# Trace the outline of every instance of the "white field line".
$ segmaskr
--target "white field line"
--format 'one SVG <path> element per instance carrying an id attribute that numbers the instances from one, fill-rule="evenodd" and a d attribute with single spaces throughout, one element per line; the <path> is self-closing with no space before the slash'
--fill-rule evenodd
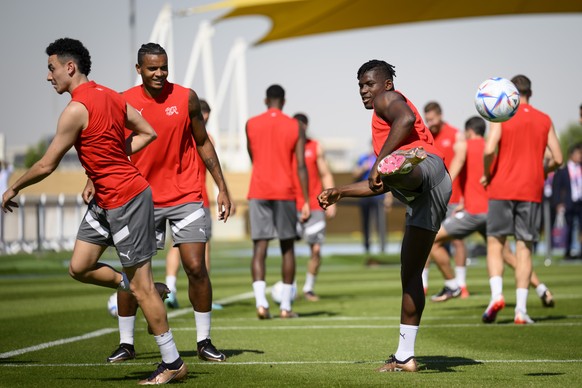
<path id="1" fill-rule="evenodd" d="M 353 361 L 354 360 L 346 361 L 339 360 L 335 361 L 281 361 L 231 362 L 211 363 L 207 362 L 187 363 L 189 365 L 196 365 L 200 366 L 202 364 L 210 366 L 236 366 L 259 365 L 323 365 L 346 364 L 375 364 L 383 362 L 382 360 L 369 360 L 365 361 L 361 360 Z M 125 366 L 150 366 L 155 363 L 147 362 L 126 362 L 124 363 L 81 363 L 77 364 L 71 363 L 56 364 L 58 363 L 42 364 L 0 364 L 0 367 L 20 368 L 41 367 L 105 367 L 107 368 Z M 549 363 L 582 363 L 582 359 L 570 359 L 566 360 L 548 359 L 527 359 L 525 360 L 472 360 L 466 365 L 504 363 L 508 364 Z M 452 358 L 440 360 L 436 359 L 430 359 L 430 365 L 455 364 L 460 360 Z M 464 358 L 463 362 L 468 362 Z"/>
<path id="2" fill-rule="evenodd" d="M 0 353 L 0 359 L 8 358 L 64 344 L 97 337 L 117 332 L 118 328 L 106 328 L 79 336 L 66 338 L 8 352 Z M 277 330 L 300 329 L 373 329 L 398 328 L 400 325 L 352 325 L 334 326 L 326 325 L 304 326 L 268 326 L 241 327 L 218 327 L 214 326 L 212 330 Z M 482 327 L 513 327 L 513 325 L 487 325 L 476 323 L 474 324 L 448 324 L 438 325 L 422 324 L 423 328 Z M 248 299 L 254 297 L 253 292 L 248 292 L 217 300 L 214 302 L 224 305 L 238 301 Z M 175 318 L 192 312 L 192 308 L 184 308 L 168 313 L 168 318 Z M 550 325 L 543 324 L 529 325 L 529 327 L 570 326 L 580 326 L 582 323 L 554 323 Z M 375 319 L 390 319 L 390 317 L 361 317 L 360 319 L 368 320 Z M 172 331 L 182 331 L 195 330 L 195 328 L 176 328 Z M 348 317 L 337 317 L 341 320 L 346 320 L 351 319 Z M 329 317 L 325 320 L 333 320 L 338 318 Z M 579 316 L 574 316 L 571 318 L 579 318 Z"/>
<path id="3" fill-rule="evenodd" d="M 4 358 L 8 358 L 35 351 L 74 342 L 97 337 L 115 332 L 117 332 L 117 328 L 106 328 L 78 336 L 72 337 L 44 343 L 37 345 L 8 352 L 2 353 L 0 355 L 0 359 Z"/>

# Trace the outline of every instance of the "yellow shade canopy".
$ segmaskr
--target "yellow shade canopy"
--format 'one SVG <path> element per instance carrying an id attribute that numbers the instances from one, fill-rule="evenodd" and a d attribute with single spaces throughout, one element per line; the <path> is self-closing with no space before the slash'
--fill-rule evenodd
<path id="1" fill-rule="evenodd" d="M 229 12 L 222 16 L 218 20 L 241 16 L 260 15 L 268 17 L 272 22 L 272 29 L 255 44 L 284 39 L 351 29 L 406 23 L 461 18 L 508 15 L 582 12 L 582 0 L 489 0 L 481 2 L 466 0 L 224 0 L 204 6 L 192 8 L 188 11 L 198 13 L 230 8 Z"/>

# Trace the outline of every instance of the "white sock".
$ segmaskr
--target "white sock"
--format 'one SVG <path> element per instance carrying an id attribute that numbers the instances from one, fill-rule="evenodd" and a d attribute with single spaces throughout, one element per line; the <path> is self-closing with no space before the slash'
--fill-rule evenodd
<path id="1" fill-rule="evenodd" d="M 210 336 L 211 318 L 211 312 L 200 312 L 194 311 L 194 315 L 195 319 L 197 336 L 197 343 L 211 337 Z"/>
<path id="2" fill-rule="evenodd" d="M 263 307 L 268 308 L 269 306 L 268 300 L 266 298 L 266 292 L 265 294 L 266 286 L 266 282 L 264 281 L 256 281 L 252 283 L 254 294 L 256 302 L 256 307 Z"/>
<path id="3" fill-rule="evenodd" d="M 162 334 L 154 337 L 157 344 L 160 350 L 163 363 L 170 364 L 175 361 L 180 357 L 175 343 L 170 329 L 168 332 Z"/>
<path id="4" fill-rule="evenodd" d="M 543 297 L 545 292 L 549 289 L 547 287 L 543 282 L 536 287 L 536 291 L 537 295 L 541 298 Z"/>
<path id="5" fill-rule="evenodd" d="M 280 310 L 292 311 L 291 310 L 291 302 L 292 290 L 293 284 L 289 284 L 283 283 L 282 286 L 281 293 L 281 297 Z"/>
<path id="6" fill-rule="evenodd" d="M 176 293 L 177 291 L 176 285 L 177 279 L 177 277 L 175 276 L 169 275 L 171 276 L 166 276 L 166 284 L 172 293 Z"/>
<path id="7" fill-rule="evenodd" d="M 502 277 L 500 276 L 494 276 L 489 279 L 489 280 L 491 292 L 491 299 L 494 300 L 501 296 L 503 291 Z"/>
<path id="8" fill-rule="evenodd" d="M 305 283 L 303 288 L 303 292 L 305 293 L 313 290 L 316 278 L 316 275 L 310 274 L 312 273 L 307 272 L 306 275 Z"/>
<path id="9" fill-rule="evenodd" d="M 444 286 L 452 290 L 455 290 L 459 288 L 458 284 L 456 280 L 457 279 L 448 279 L 450 280 L 445 280 L 444 284 L 446 285 Z"/>
<path id="10" fill-rule="evenodd" d="M 136 317 L 134 316 L 130 316 L 126 317 L 122 316 L 118 316 L 118 323 L 120 338 L 120 344 L 123 343 L 133 345 L 134 343 L 134 329 Z"/>
<path id="11" fill-rule="evenodd" d="M 526 304 L 527 306 L 528 289 L 526 288 L 517 288 L 516 291 L 516 303 L 515 312 L 520 311 L 526 314 L 527 310 Z"/>
<path id="12" fill-rule="evenodd" d="M 457 282 L 460 288 L 461 287 L 466 287 L 466 267 L 462 266 L 456 266 L 455 269 L 455 274 Z"/>
<path id="13" fill-rule="evenodd" d="M 428 268 L 424 268 L 422 272 L 422 281 L 424 289 L 428 289 L 428 284 L 429 272 Z"/>
<path id="14" fill-rule="evenodd" d="M 130 282 L 125 273 L 126 272 L 121 272 L 122 277 L 122 281 L 119 283 L 118 288 L 120 290 L 130 292 Z"/>
<path id="15" fill-rule="evenodd" d="M 400 330 L 399 343 L 398 348 L 395 354 L 395 358 L 400 361 L 404 361 L 410 357 L 415 355 L 414 348 L 415 350 L 415 341 L 419 326 L 400 324 Z"/>

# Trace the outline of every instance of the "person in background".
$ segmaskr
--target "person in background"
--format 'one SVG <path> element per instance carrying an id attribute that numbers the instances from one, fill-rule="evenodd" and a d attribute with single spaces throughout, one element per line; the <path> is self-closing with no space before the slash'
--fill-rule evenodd
<path id="1" fill-rule="evenodd" d="M 459 130 L 443 120 L 442 108 L 439 103 L 435 101 L 431 101 L 425 105 L 424 110 L 425 121 L 434 138 L 435 145 L 443 154 L 446 167 L 450 172 L 455 156 L 455 146 L 459 138 L 462 134 Z M 452 248 L 455 262 L 455 276 L 447 280 L 447 285 L 439 293 L 430 298 L 433 300 L 445 300 L 455 297 L 467 298 L 469 294 L 466 284 L 466 260 L 467 254 L 465 245 L 463 239 L 452 239 L 446 245 L 432 248 L 440 250 L 439 255 L 448 255 Z M 458 179 L 454 176 L 453 181 L 453 189 L 447 212 L 447 217 L 451 216 L 462 201 L 462 193 Z M 428 260 L 423 275 L 423 282 L 425 293 L 428 291 L 428 280 L 430 259 Z"/>
<path id="2" fill-rule="evenodd" d="M 310 216 L 307 221 L 301 222 L 301 211 L 304 201 L 298 177 L 295 181 L 297 198 L 296 203 L 298 214 L 298 236 L 304 239 L 310 247 L 310 258 L 308 262 L 305 282 L 303 288 L 303 294 L 306 300 L 314 302 L 319 300 L 319 296 L 315 294 L 314 289 L 316 280 L 321 264 L 321 247 L 325 239 L 326 217 L 331 218 L 336 215 L 336 206 L 330 206 L 323 212 L 317 200 L 317 195 L 324 189 L 334 187 L 334 181 L 333 176 L 325 159 L 323 150 L 319 142 L 307 136 L 308 118 L 304 113 L 298 113 L 293 116 L 299 123 L 300 129 L 306 133 L 305 150 L 305 164 L 308 172 Z"/>
<path id="3" fill-rule="evenodd" d="M 291 308 L 291 302 L 296 268 L 294 246 L 294 242 L 297 237 L 296 225 L 297 217 L 294 175 L 298 176 L 304 201 L 301 211 L 300 221 L 304 222 L 310 217 L 307 170 L 305 164 L 305 133 L 300 128 L 297 120 L 290 117 L 282 112 L 285 101 L 285 91 L 280 85 L 274 84 L 267 88 L 265 102 L 267 111 L 248 120 L 246 124 L 247 148 L 252 164 L 252 171 L 248 194 L 251 236 L 253 243 L 253 255 L 251 267 L 252 285 L 255 298 L 256 312 L 259 319 L 270 319 L 269 303 L 266 298 L 266 260 L 269 241 L 275 238 L 279 238 L 282 258 L 282 287 L 280 309 L 280 318 L 285 319 L 299 317 Z M 297 168 L 293 167 L 295 157 Z"/>
<path id="4" fill-rule="evenodd" d="M 372 225 L 375 226 L 381 253 L 385 252 L 386 229 L 384 213 L 384 203 L 386 195 L 373 196 L 358 198 L 358 204 L 360 209 L 363 244 L 368 265 L 378 262 L 370 257 L 371 237 Z M 361 155 L 358 159 L 355 167 L 351 173 L 355 181 L 367 181 L 371 170 L 377 159 L 372 147 L 369 151 Z"/>
<path id="5" fill-rule="evenodd" d="M 532 255 L 533 243 L 538 240 L 541 220 L 541 206 L 544 181 L 547 173 L 554 170 L 562 164 L 563 158 L 558 139 L 551 118 L 546 114 L 534 108 L 529 102 L 532 95 L 531 80 L 524 75 L 517 75 L 511 79 L 520 94 L 520 103 L 516 113 L 511 119 L 501 123 L 491 123 L 484 151 L 484 169 L 481 183 L 486 187 L 488 195 L 487 236 L 487 262 L 491 292 L 491 299 L 482 317 L 483 322 L 488 323 L 494 322 L 499 311 L 505 307 L 502 279 L 503 273 L 503 250 L 507 237 L 513 235 L 516 241 L 516 266 L 515 270 L 516 290 L 516 304 L 514 315 L 514 324 L 530 324 L 534 322 L 527 313 L 527 304 L 528 290 L 532 272 Z M 550 159 L 544 164 L 548 148 L 550 153 Z M 522 168 L 515 168 L 517 162 Z"/>

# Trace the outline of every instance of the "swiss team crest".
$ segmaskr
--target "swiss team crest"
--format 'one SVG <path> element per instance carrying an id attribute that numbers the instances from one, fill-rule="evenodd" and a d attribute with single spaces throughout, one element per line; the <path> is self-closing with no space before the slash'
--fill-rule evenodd
<path id="1" fill-rule="evenodd" d="M 174 114 L 178 115 L 176 114 L 180 113 L 178 112 L 178 108 L 175 106 L 170 106 L 172 107 L 168 107 L 165 109 L 166 115 L 170 116 Z"/>

